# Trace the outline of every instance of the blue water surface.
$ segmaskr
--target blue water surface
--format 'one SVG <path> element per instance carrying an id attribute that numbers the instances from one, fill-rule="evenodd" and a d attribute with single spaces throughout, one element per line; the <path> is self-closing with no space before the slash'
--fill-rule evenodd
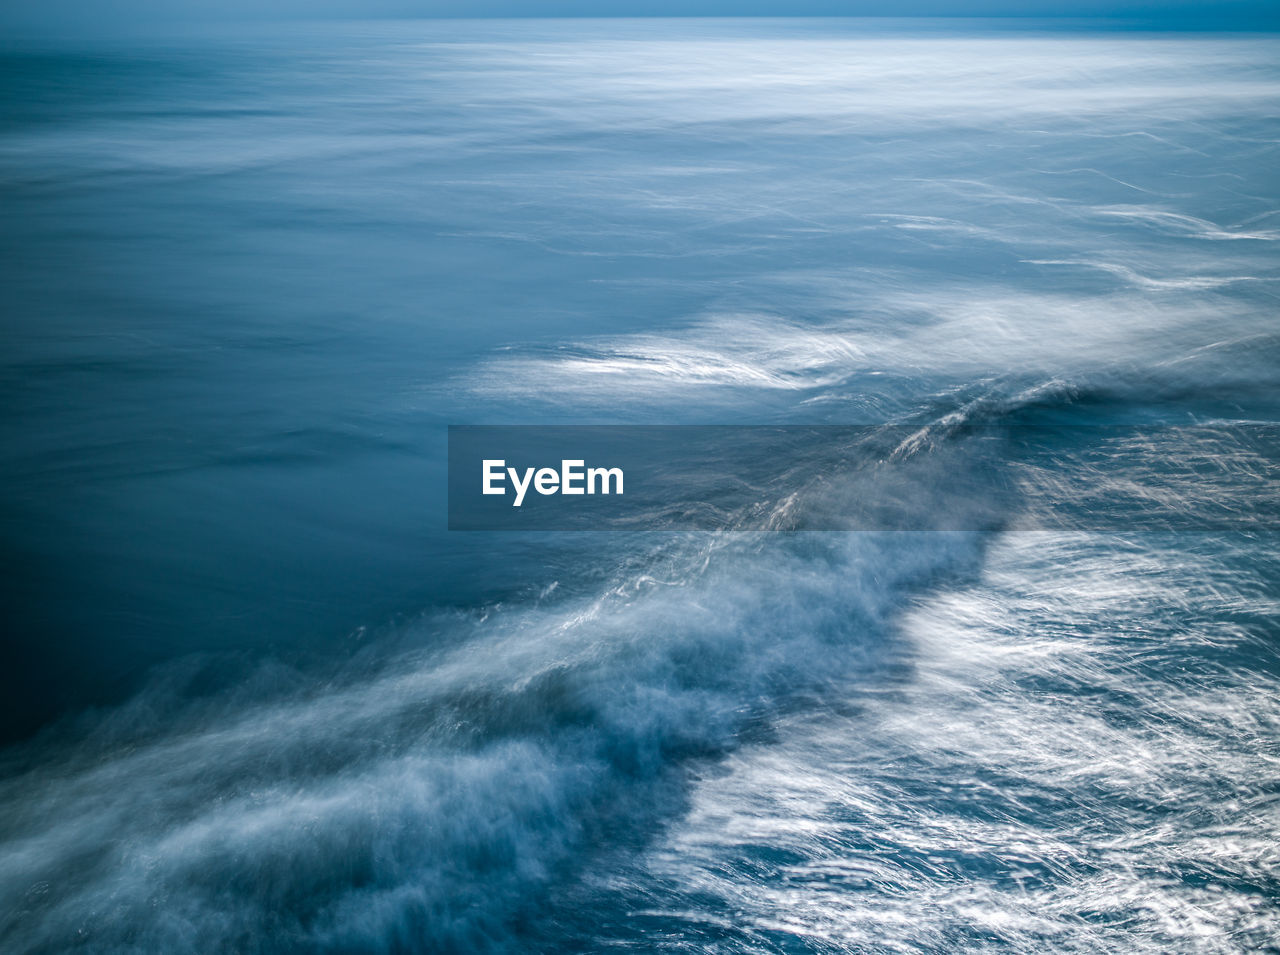
<path id="1" fill-rule="evenodd" d="M 1237 440 L 1233 428 L 1279 421 L 1280 41 L 1269 35 L 1145 34 L 887 21 L 566 20 L 262 25 L 61 44 L 7 42 L 0 57 L 0 484 L 6 665 L 0 669 L 0 948 L 17 952 L 647 952 L 1260 951 L 1280 934 L 1280 679 L 1276 527 L 1253 514 L 1280 489 L 1276 449 Z M 463 534 L 444 529 L 447 424 L 886 424 L 953 448 L 959 471 L 998 469 L 1023 492 L 1000 532 Z M 1188 517 L 1183 530 L 1030 530 L 1074 448 L 1027 458 L 962 443 L 964 424 L 1143 424 L 1140 469 L 1096 472 L 1097 495 L 1153 493 Z M 1226 506 L 1246 529 L 1213 532 L 1197 516 Z M 1169 488 L 1160 476 L 1191 469 L 1199 483 Z M 912 488 L 922 515 L 947 497 Z"/>

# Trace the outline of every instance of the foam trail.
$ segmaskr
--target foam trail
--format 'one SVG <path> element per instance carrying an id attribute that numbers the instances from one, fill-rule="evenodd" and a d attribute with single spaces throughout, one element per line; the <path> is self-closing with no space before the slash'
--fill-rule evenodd
<path id="1" fill-rule="evenodd" d="M 0 695 L 17 735 L 65 719 L 0 757 L 0 949 L 24 952 L 432 952 L 1241 951 L 1277 938 L 1276 677 L 1275 450 L 1236 439 L 1248 426 L 1280 420 L 1275 242 L 1280 64 L 1275 38 L 1021 32 L 965 34 L 934 24 L 683 22 L 395 22 L 244 29 L 136 46 L 0 51 L 14 84 L 0 127 L 0 280 L 12 305 L 0 314 L 0 503 L 9 658 Z M 1188 473 L 1186 513 L 1239 517 L 1240 532 L 1072 534 L 456 535 L 439 529 L 444 424 L 517 422 L 892 423 L 955 465 L 913 486 L 908 505 L 939 508 L 974 471 L 1008 478 L 1026 492 L 999 527 L 1031 522 L 1069 466 L 1093 467 L 1103 505 Z M 983 451 L 966 431 L 1034 423 L 1144 426 L 1145 445 Z M 842 462 L 815 458 L 813 489 L 760 507 L 841 510 Z"/>
<path id="2" fill-rule="evenodd" d="M 56 758 L 9 777 L 0 789 L 4 896 L 21 900 L 4 919 L 5 943 L 25 951 L 55 951 L 79 940 L 99 951 L 202 951 L 210 938 L 248 947 L 394 951 L 406 945 L 441 951 L 520 950 L 515 924 L 607 831 L 656 823 L 681 807 L 688 763 L 722 754 L 837 678 L 872 679 L 894 654 L 883 625 L 896 603 L 922 582 L 975 554 L 965 535 L 945 536 L 925 549 L 885 539 L 765 541 L 680 556 L 664 586 L 620 580 L 613 596 L 491 615 L 482 623 L 454 623 L 456 651 L 393 659 L 368 678 L 276 699 L 233 698 L 174 714 L 171 727 L 151 725 L 144 696 Z"/>
<path id="3" fill-rule="evenodd" d="M 691 951 L 715 938 L 734 950 L 838 947 L 899 952 L 1003 946 L 1081 952 L 1118 947 L 1141 952 L 1188 950 L 1228 953 L 1268 945 L 1280 924 L 1276 893 L 1280 862 L 1271 835 L 1280 823 L 1272 791 L 1280 775 L 1280 703 L 1275 674 L 1257 674 L 1246 661 L 1274 657 L 1276 562 L 1255 563 L 1246 542 L 1163 534 L 1125 540 L 1077 534 L 1020 534 L 1006 539 L 990 553 L 980 582 L 924 602 L 902 624 L 918 654 L 912 676 L 889 693 L 872 688 L 853 693 L 849 711 L 789 720 L 781 745 L 747 747 L 729 757 L 727 772 L 700 784 L 688 815 L 616 885 L 626 901 L 656 923 L 678 923 Z M 636 948 L 636 936 L 624 934 L 610 944 Z M 734 911 L 731 923 L 717 924 L 716 911 Z"/>

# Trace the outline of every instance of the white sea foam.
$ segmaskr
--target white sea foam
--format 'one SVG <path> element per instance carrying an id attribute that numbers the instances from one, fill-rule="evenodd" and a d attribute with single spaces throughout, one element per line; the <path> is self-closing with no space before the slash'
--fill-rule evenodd
<path id="1" fill-rule="evenodd" d="M 493 613 L 480 623 L 453 623 L 455 651 L 397 659 L 368 677 L 267 702 L 235 697 L 179 714 L 171 728 L 153 725 L 145 694 L 51 764 L 11 774 L 0 787 L 3 893 L 19 901 L 4 922 L 9 945 L 32 950 L 61 947 L 79 936 L 99 951 L 202 951 L 209 937 L 272 937 L 276 944 L 390 950 L 398 939 L 431 939 L 433 947 L 462 950 L 503 943 L 505 921 L 572 859 L 589 855 L 593 830 L 665 815 L 679 804 L 677 757 L 727 752 L 750 725 L 838 678 L 874 672 L 891 653 L 881 626 L 906 587 L 973 554 L 970 537 L 945 535 L 927 549 L 886 539 L 702 542 L 667 566 L 668 585 L 623 578 L 599 599 Z"/>
<path id="2" fill-rule="evenodd" d="M 1266 38 L 897 35 L 862 24 L 430 23 L 301 28 L 210 47 L 31 60 L 44 99 L 11 98 L 22 121 L 0 135 L 0 173 L 16 198 L 7 271 L 26 322 L 3 369 L 14 400 L 16 487 L 18 552 L 93 579 L 78 590 L 47 589 L 36 622 L 84 603 L 79 649 L 55 648 L 58 679 L 84 661 L 144 667 L 147 648 L 219 647 L 236 631 L 260 658 L 388 600 L 409 616 L 353 659 L 297 670 L 255 659 L 235 686 L 170 672 L 135 697 L 5 754 L 0 796 L 0 948 L 31 952 L 432 951 L 1243 950 L 1277 937 L 1275 547 L 1268 535 L 1004 535 L 943 534 L 614 537 L 470 544 L 490 561 L 453 568 L 465 545 L 422 531 L 436 424 L 448 420 L 910 420 L 921 447 L 1031 407 L 1085 425 L 1109 414 L 1156 422 L 1265 420 L 1275 396 L 1276 41 Z M 1195 504 L 1241 507 L 1240 483 L 1273 490 L 1272 455 L 1172 440 L 1148 460 L 1196 469 Z M 1053 462 L 971 458 L 967 468 L 1003 467 L 1034 490 L 1054 481 Z M 343 614 L 292 614 L 350 587 Z"/>
<path id="3" fill-rule="evenodd" d="M 796 392 L 827 403 L 853 391 L 865 399 L 894 388 L 900 378 L 928 374 L 938 383 L 1001 378 L 1013 369 L 1035 378 L 1121 386 L 1134 382 L 1161 365 L 1184 359 L 1211 335 L 1225 333 L 1238 344 L 1265 332 L 1253 310 L 1229 301 L 1185 299 L 1162 302 L 1121 294 L 1100 295 L 1083 302 L 1078 296 L 971 288 L 885 291 L 883 298 L 859 299 L 865 288 L 850 287 L 848 306 L 860 317 L 819 325 L 802 325 L 774 315 L 711 315 L 667 335 L 645 334 L 582 340 L 553 349 L 500 353 L 469 374 L 467 387 L 479 398 L 541 402 L 558 406 L 664 410 L 691 400 L 706 408 L 743 407 L 751 392 Z M 1253 277 L 1150 280 L 1119 266 L 1098 266 L 1148 290 L 1197 291 L 1248 281 Z M 1039 265 L 1089 263 L 1041 261 Z"/>
<path id="4" fill-rule="evenodd" d="M 639 863 L 653 886 L 647 909 L 698 936 L 703 910 L 734 910 L 734 931 L 746 946 L 826 945 L 894 951 L 1009 946 L 1019 949 L 1235 952 L 1267 943 L 1280 925 L 1280 912 L 1268 897 L 1280 864 L 1272 835 L 1280 821 L 1271 790 L 1280 778 L 1280 689 L 1273 676 L 1242 673 L 1236 665 L 1265 644 L 1262 628 L 1280 609 L 1261 576 L 1241 575 L 1232 546 L 1207 539 L 1195 546 L 1175 536 L 1125 540 L 1081 535 L 1022 534 L 1007 538 L 991 554 L 978 584 L 929 599 L 902 621 L 902 635 L 913 652 L 910 676 L 893 685 L 862 687 L 849 700 L 853 711 L 792 720 L 781 740 L 729 756 L 727 774 L 703 780 L 687 817 Z M 692 896 L 716 900 L 691 907 Z"/>

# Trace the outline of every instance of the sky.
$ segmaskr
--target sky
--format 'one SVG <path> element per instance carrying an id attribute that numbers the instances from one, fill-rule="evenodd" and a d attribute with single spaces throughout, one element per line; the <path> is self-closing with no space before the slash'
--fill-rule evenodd
<path id="1" fill-rule="evenodd" d="M 1117 20 L 1139 19 L 1157 26 L 1250 29 L 1280 27 L 1280 0 L 1018 0 L 40 0 L 0 0 L 0 26 L 54 29 L 101 25 L 244 18 L 269 19 L 358 17 L 711 16 L 796 16 L 1097 17 Z"/>

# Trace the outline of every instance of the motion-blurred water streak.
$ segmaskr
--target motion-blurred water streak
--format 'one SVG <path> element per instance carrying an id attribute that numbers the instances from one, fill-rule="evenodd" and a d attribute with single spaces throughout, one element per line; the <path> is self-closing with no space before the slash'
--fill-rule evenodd
<path id="1" fill-rule="evenodd" d="M 7 632 L 0 790 L 0 948 L 10 952 L 411 951 L 1254 951 L 1280 937 L 1280 679 L 1276 532 L 1254 513 L 1277 487 L 1274 448 L 1198 439 L 1280 422 L 1277 241 L 1280 225 L 1280 41 L 1268 36 L 963 30 L 954 23 L 727 21 L 346 22 L 62 46 L 4 46 L 0 97 L 0 509 Z M 1062 477 L 1053 447 L 977 459 L 953 435 L 970 422 L 1138 427 L 1145 461 L 1197 475 L 1197 505 L 1231 514 L 1229 531 L 462 535 L 445 531 L 446 424 L 887 424 L 949 448 L 965 468 L 1000 467 L 1027 492 L 999 526 L 1046 526 L 1034 505 Z M 1100 457 L 1096 494 L 1133 497 L 1139 484 L 1108 476 Z M 913 490 L 908 507 L 947 499 Z M 840 507 L 818 490 L 803 506 Z"/>

